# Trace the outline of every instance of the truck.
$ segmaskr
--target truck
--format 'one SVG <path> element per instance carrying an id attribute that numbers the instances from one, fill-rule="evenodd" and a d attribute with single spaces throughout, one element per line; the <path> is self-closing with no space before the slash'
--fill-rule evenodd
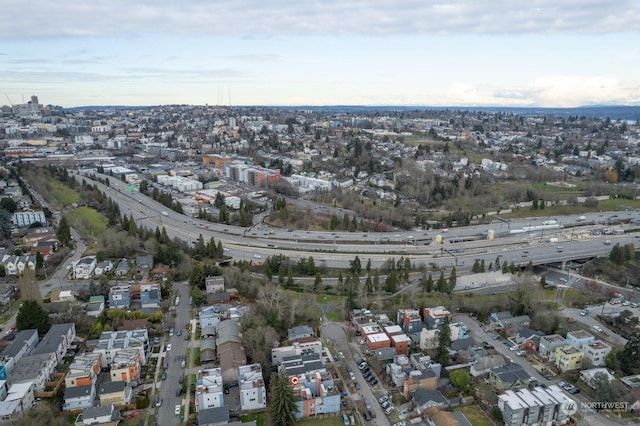
<path id="1" fill-rule="evenodd" d="M 164 216 L 168 216 L 168 212 L 167 211 L 163 211 L 160 213 Z"/>

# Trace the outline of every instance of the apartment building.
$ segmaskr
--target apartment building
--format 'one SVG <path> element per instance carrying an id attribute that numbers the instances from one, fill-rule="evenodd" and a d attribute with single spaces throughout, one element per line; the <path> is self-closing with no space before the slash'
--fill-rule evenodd
<path id="1" fill-rule="evenodd" d="M 111 404 L 118 405 L 126 405 L 130 403 L 132 398 L 132 388 L 126 384 L 128 383 L 121 380 L 119 381 L 105 382 L 100 385 L 97 390 L 97 393 L 100 400 L 100 404 L 103 406 Z"/>
<path id="2" fill-rule="evenodd" d="M 140 374 L 142 363 L 140 351 L 134 348 L 127 349 L 124 349 L 116 352 L 110 366 L 110 376 L 112 381 L 123 381 L 127 383 L 137 383 L 140 379 Z"/>
<path id="3" fill-rule="evenodd" d="M 22 357 L 29 355 L 34 349 L 39 342 L 37 330 L 33 329 L 28 330 L 23 330 L 16 333 L 13 340 L 0 354 L 0 365 L 3 365 L 8 374 L 12 371 L 16 363 L 19 362 Z"/>
<path id="4" fill-rule="evenodd" d="M 102 355 L 99 353 L 90 353 L 92 354 L 78 355 L 76 356 L 71 364 L 65 377 L 65 385 L 67 389 L 78 386 L 95 385 L 98 376 L 102 367 Z"/>
<path id="5" fill-rule="evenodd" d="M 146 365 L 146 351 L 148 348 L 148 331 L 145 329 L 134 329 L 136 330 L 116 331 L 111 331 L 103 332 L 99 338 L 93 352 L 102 354 L 103 366 L 110 366 L 114 360 L 117 353 L 126 349 L 134 349 L 138 351 L 141 365 Z"/>
<path id="6" fill-rule="evenodd" d="M 606 358 L 608 354 L 612 351 L 612 347 L 606 343 L 600 340 L 597 340 L 586 344 L 583 348 L 584 356 L 584 360 L 588 361 L 592 366 L 606 366 Z"/>
<path id="7" fill-rule="evenodd" d="M 296 397 L 296 403 L 298 410 L 295 415 L 298 420 L 311 417 L 330 415 L 337 415 L 340 411 L 341 407 L 340 400 L 340 392 L 334 382 L 332 375 L 325 371 L 316 371 L 312 372 L 295 375 L 299 381 L 298 385 L 294 386 L 294 393 Z"/>
<path id="8" fill-rule="evenodd" d="M 542 426 L 561 425 L 568 422 L 567 410 L 560 409 L 563 405 L 572 402 L 555 384 L 545 389 L 541 388 L 536 388 L 533 390 L 523 389 L 516 391 L 509 390 L 498 396 L 498 406 L 502 413 L 504 424 L 508 426 L 537 425 Z"/>
<path id="9" fill-rule="evenodd" d="M 541 357 L 547 359 L 551 362 L 555 362 L 555 352 L 557 348 L 562 347 L 567 345 L 566 339 L 561 336 L 557 334 L 551 334 L 553 335 L 541 336 L 539 344 L 538 351 Z"/>
<path id="10" fill-rule="evenodd" d="M 559 371 L 564 372 L 571 370 L 580 369 L 584 355 L 583 351 L 579 349 L 574 346 L 567 345 L 556 349 L 555 356 L 555 363 L 556 367 Z"/>
<path id="11" fill-rule="evenodd" d="M 567 332 L 566 339 L 566 345 L 573 346 L 579 349 L 581 349 L 587 344 L 595 341 L 595 336 L 592 334 L 584 330 L 579 330 L 575 331 Z"/>
<path id="12" fill-rule="evenodd" d="M 265 382 L 264 381 L 260 364 L 256 364 L 258 363 L 239 367 L 239 379 L 240 405 L 242 411 L 265 410 L 267 402 Z"/>
<path id="13" fill-rule="evenodd" d="M 211 369 L 200 370 L 197 375 L 196 382 L 195 400 L 196 410 L 199 412 L 206 409 L 217 407 L 222 407 L 224 404 L 223 377 L 221 368 L 209 368 Z"/>
<path id="14" fill-rule="evenodd" d="M 318 340 L 301 343 L 297 342 L 290 346 L 285 346 L 271 349 L 272 364 L 275 366 L 279 365 L 285 358 L 299 356 L 305 353 L 314 353 L 320 355 L 323 350 L 323 344 Z"/>
<path id="15" fill-rule="evenodd" d="M 429 329 L 440 329 L 444 323 L 445 318 L 452 319 L 452 315 L 449 310 L 442 306 L 436 306 L 438 307 L 426 308 L 423 311 L 424 322 Z"/>

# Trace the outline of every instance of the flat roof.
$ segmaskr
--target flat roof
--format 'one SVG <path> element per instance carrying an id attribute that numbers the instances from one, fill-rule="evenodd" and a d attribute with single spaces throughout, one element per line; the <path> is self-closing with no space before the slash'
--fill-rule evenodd
<path id="1" fill-rule="evenodd" d="M 372 342 L 379 342 L 390 341 L 389 337 L 384 333 L 374 333 L 376 334 L 371 334 L 367 336 L 367 339 Z"/>

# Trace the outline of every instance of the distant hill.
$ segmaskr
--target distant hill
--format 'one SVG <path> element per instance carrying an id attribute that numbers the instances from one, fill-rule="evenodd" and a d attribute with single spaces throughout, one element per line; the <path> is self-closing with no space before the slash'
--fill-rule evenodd
<path id="1" fill-rule="evenodd" d="M 345 105 L 310 106 L 303 105 L 295 106 L 285 106 L 271 105 L 269 106 L 254 106 L 260 108 L 273 108 L 299 110 L 307 110 L 320 112 L 345 113 L 359 113 L 417 111 L 425 111 L 429 110 L 438 111 L 446 110 L 453 111 L 480 111 L 494 113 L 511 113 L 516 115 L 533 116 L 543 116 L 548 115 L 560 117 L 579 116 L 627 120 L 640 120 L 640 106 L 608 106 L 604 105 L 584 106 L 572 108 L 511 107 L 505 107 L 493 106 L 489 107 L 469 106 L 452 106 L 444 107 L 422 106 L 403 106 L 383 105 L 379 106 Z M 155 106 L 84 106 L 65 108 L 65 111 L 73 112 L 87 110 L 127 110 L 152 108 Z M 248 108 L 252 105 L 238 106 L 238 108 Z"/>

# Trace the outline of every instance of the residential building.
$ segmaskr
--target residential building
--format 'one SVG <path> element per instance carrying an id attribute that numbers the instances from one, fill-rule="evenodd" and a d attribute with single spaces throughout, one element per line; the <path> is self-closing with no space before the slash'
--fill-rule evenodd
<path id="1" fill-rule="evenodd" d="M 340 411 L 341 407 L 340 402 L 340 392 L 331 374 L 325 371 L 316 371 L 308 373 L 295 374 L 299 381 L 298 385 L 294 386 L 293 390 L 296 397 L 296 403 L 298 410 L 295 415 L 298 420 L 305 418 L 329 415 L 337 415 Z M 292 376 L 287 373 L 290 378 Z"/>
<path id="2" fill-rule="evenodd" d="M 260 364 L 252 364 L 250 365 L 240 366 L 238 370 L 239 374 L 239 381 L 238 379 L 240 398 L 240 407 L 242 411 L 247 411 L 262 410 L 266 408 L 267 399 L 266 394 L 266 389 Z"/>
<path id="3" fill-rule="evenodd" d="M 60 362 L 75 339 L 76 335 L 75 323 L 64 323 L 62 324 L 54 324 L 51 327 L 32 353 L 34 355 L 53 353 L 55 354 L 56 362 Z"/>
<path id="4" fill-rule="evenodd" d="M 101 370 L 102 366 L 102 354 L 98 353 L 89 353 L 91 354 L 77 355 L 69 366 L 68 372 L 65 377 L 65 384 L 67 388 L 79 386 L 94 385 Z"/>
<path id="5" fill-rule="evenodd" d="M 449 310 L 442 306 L 436 306 L 438 307 L 426 308 L 423 311 L 424 321 L 428 329 L 440 329 L 444 323 L 446 317 L 451 320 L 453 316 Z"/>
<path id="6" fill-rule="evenodd" d="M 584 356 L 584 360 L 589 362 L 588 363 L 593 366 L 606 366 L 606 358 L 608 354 L 612 351 L 612 347 L 608 344 L 600 340 L 596 340 L 586 344 L 583 348 Z"/>
<path id="7" fill-rule="evenodd" d="M 388 335 L 384 333 L 377 333 L 373 334 L 368 334 L 366 337 L 366 343 L 369 349 L 374 350 L 391 346 L 391 341 Z"/>
<path id="8" fill-rule="evenodd" d="M 591 342 L 595 341 L 595 336 L 592 334 L 584 330 L 573 331 L 567 332 L 566 339 L 566 344 L 569 346 L 573 346 L 579 349 L 581 349 L 587 344 Z"/>
<path id="9" fill-rule="evenodd" d="M 490 313 L 489 321 L 492 326 L 493 327 L 498 328 L 502 328 L 503 326 L 502 321 L 503 321 L 512 317 L 511 313 L 507 311 L 502 311 L 498 312 L 494 312 Z"/>
<path id="10" fill-rule="evenodd" d="M 152 312 L 160 309 L 161 297 L 161 290 L 159 284 L 142 284 L 140 287 L 140 299 L 143 312 Z"/>
<path id="11" fill-rule="evenodd" d="M 498 406 L 502 413 L 504 424 L 508 426 L 537 425 L 559 425 L 567 423 L 569 419 L 567 414 L 567 410 L 562 410 L 560 407 L 570 401 L 557 386 L 553 385 L 545 389 L 541 388 L 536 388 L 530 392 L 527 388 L 516 391 L 509 390 L 498 396 Z"/>
<path id="12" fill-rule="evenodd" d="M 522 388 L 527 386 L 530 381 L 530 377 L 520 364 L 510 364 L 493 369 L 489 373 L 489 382 L 497 388 L 501 390 Z"/>
<path id="13" fill-rule="evenodd" d="M 272 364 L 275 366 L 279 365 L 285 358 L 299 356 L 305 353 L 314 353 L 320 355 L 323 350 L 323 346 L 320 340 L 316 340 L 308 342 L 299 343 L 289 346 L 278 347 L 271 350 Z"/>
<path id="14" fill-rule="evenodd" d="M 402 384 L 402 392 L 406 399 L 410 399 L 412 394 L 419 389 L 432 390 L 437 389 L 437 384 L 438 376 L 430 369 L 428 370 L 411 370 Z"/>
<path id="15" fill-rule="evenodd" d="M 106 405 L 104 406 L 84 408 L 82 413 L 78 418 L 75 425 L 81 424 L 85 426 L 96 425 L 116 426 L 120 417 L 120 411 L 115 409 L 114 405 Z"/>
<path id="16" fill-rule="evenodd" d="M 153 256 L 151 255 L 144 255 L 142 256 L 138 256 L 136 259 L 136 264 L 137 272 L 141 274 L 145 274 L 152 270 L 154 265 Z"/>
<path id="17" fill-rule="evenodd" d="M 223 276 L 209 276 L 205 278 L 205 288 L 206 294 L 211 294 L 219 292 L 223 292 L 225 289 L 225 281 Z"/>
<path id="18" fill-rule="evenodd" d="M 226 312 L 226 308 L 224 308 L 220 305 L 205 305 L 200 308 L 199 316 L 200 328 L 211 327 L 217 327 L 217 326 L 223 318 Z"/>
<path id="19" fill-rule="evenodd" d="M 395 348 L 397 354 L 407 355 L 409 347 L 411 340 L 407 335 L 403 334 L 395 335 L 390 336 L 391 347 Z"/>
<path id="20" fill-rule="evenodd" d="M 423 413 L 432 407 L 445 408 L 449 408 L 449 401 L 442 393 L 437 390 L 418 389 L 416 392 L 414 392 L 411 398 L 416 407 L 416 411 L 419 413 Z"/>
<path id="21" fill-rule="evenodd" d="M 112 381 L 123 381 L 127 383 L 137 383 L 140 379 L 140 374 L 142 363 L 141 355 L 139 350 L 135 348 L 130 348 L 117 351 L 114 356 L 110 365 L 110 376 Z"/>
<path id="22" fill-rule="evenodd" d="M 214 407 L 198 411 L 197 416 L 197 421 L 199 426 L 218 426 L 225 425 L 229 424 L 229 407 L 225 406 L 219 407 Z"/>
<path id="23" fill-rule="evenodd" d="M 131 299 L 131 285 L 120 285 L 111 287 L 108 297 L 109 299 L 109 308 L 127 309 L 130 307 Z"/>
<path id="24" fill-rule="evenodd" d="M 15 337 L 7 347 L 0 354 L 0 365 L 3 365 L 8 374 L 12 371 L 16 363 L 19 362 L 21 358 L 28 355 L 33 351 L 39 340 L 37 330 L 31 329 L 19 331 L 15 335 Z"/>
<path id="25" fill-rule="evenodd" d="M 104 295 L 97 295 L 95 296 L 91 296 L 88 303 L 86 308 L 88 316 L 99 317 L 103 312 L 105 308 L 105 299 Z"/>
<path id="26" fill-rule="evenodd" d="M 34 393 L 35 389 L 33 383 L 29 382 L 12 384 L 6 391 L 4 397 L 0 402 L 0 422 L 4 422 L 13 419 L 25 411 L 29 410 L 34 407 L 35 403 Z M 0 381 L 3 391 L 7 386 L 7 384 Z"/>
<path id="27" fill-rule="evenodd" d="M 559 371 L 564 372 L 571 370 L 578 369 L 581 367 L 584 354 L 582 351 L 574 346 L 568 345 L 556 349 L 555 356 L 555 363 L 556 367 Z"/>
<path id="28" fill-rule="evenodd" d="M 93 350 L 94 353 L 102 353 L 104 366 L 111 366 L 119 352 L 128 349 L 133 349 L 137 350 L 141 365 L 146 364 L 146 353 L 149 342 L 147 329 L 134 329 L 136 330 L 116 331 L 111 331 L 103 332 Z M 120 355 L 125 358 L 131 357 L 126 352 Z M 118 362 L 122 361 L 119 358 Z M 120 381 L 120 378 L 115 379 Z"/>
<path id="29" fill-rule="evenodd" d="M 221 368 L 211 368 L 198 371 L 196 379 L 196 384 L 195 399 L 196 411 L 200 412 L 203 410 L 216 407 L 222 407 L 224 404 L 223 379 Z"/>
<path id="30" fill-rule="evenodd" d="M 553 335 L 541 336 L 539 343 L 538 351 L 541 357 L 547 359 L 551 362 L 555 362 L 555 352 L 557 348 L 567 345 L 566 339 L 561 336 L 557 334 L 551 334 Z"/>
<path id="31" fill-rule="evenodd" d="M 16 275 L 21 275 L 24 271 L 25 267 L 35 271 L 35 256 L 19 256 L 4 254 L 1 263 L 4 265 L 6 274 L 11 276 Z"/>
<path id="32" fill-rule="evenodd" d="M 70 411 L 79 410 L 93 406 L 96 395 L 94 384 L 89 384 L 87 385 L 77 386 L 66 388 L 64 395 L 64 400 L 63 411 Z"/>
<path id="33" fill-rule="evenodd" d="M 232 382 L 238 380 L 238 367 L 246 364 L 246 355 L 240 339 L 240 332 L 239 325 L 237 320 L 224 320 L 219 323 L 217 327 L 217 336 L 216 343 L 218 358 L 222 369 L 225 382 Z"/>
<path id="34" fill-rule="evenodd" d="M 14 368 L 9 378 L 10 384 L 32 383 L 34 392 L 40 392 L 44 391 L 46 382 L 54 371 L 58 362 L 54 353 L 50 352 L 42 354 L 33 354 L 23 357 L 20 361 L 16 363 Z"/>
<path id="35" fill-rule="evenodd" d="M 45 225 L 47 224 L 47 220 L 43 211 L 17 211 L 13 213 L 12 223 L 19 227 L 27 227 L 33 224 L 38 223 Z"/>
<path id="36" fill-rule="evenodd" d="M 422 319 L 420 313 L 418 309 L 399 309 L 397 313 L 397 323 L 402 329 L 406 333 L 418 333 L 422 328 Z"/>
<path id="37" fill-rule="evenodd" d="M 216 354 L 216 340 L 213 338 L 202 338 L 200 342 L 200 364 L 207 364 L 213 362 L 217 359 Z"/>
<path id="38" fill-rule="evenodd" d="M 97 391 L 98 396 L 100 400 L 100 405 L 104 406 L 112 404 L 118 406 L 130 404 L 132 397 L 132 388 L 126 384 L 128 383 L 120 379 L 120 381 L 105 382 L 100 384 Z"/>
<path id="39" fill-rule="evenodd" d="M 305 325 L 301 326 L 296 326 L 288 330 L 288 339 L 290 343 L 300 340 L 312 338 L 314 340 L 316 339 L 316 335 L 313 329 L 308 326 Z"/>
<path id="40" fill-rule="evenodd" d="M 96 256 L 87 256 L 78 260 L 73 267 L 73 273 L 75 279 L 87 279 L 91 278 L 94 272 L 95 268 L 97 264 Z"/>
<path id="41" fill-rule="evenodd" d="M 113 264 L 111 260 L 105 260 L 97 263 L 95 268 L 94 269 L 94 275 L 96 276 L 100 276 L 106 273 L 111 271 L 113 268 Z"/>
<path id="42" fill-rule="evenodd" d="M 317 371 L 324 371 L 325 369 L 323 358 L 318 354 L 311 352 L 306 352 L 298 356 L 286 357 L 280 364 L 278 370 L 279 372 L 284 370 L 285 374 L 289 377 L 296 375 L 299 377 L 303 374 L 310 373 Z"/>
<path id="43" fill-rule="evenodd" d="M 488 374 L 494 369 L 505 366 L 506 362 L 505 358 L 500 354 L 490 354 L 477 358 L 476 362 L 471 365 L 470 369 L 470 373 L 472 377 L 476 377 Z"/>
<path id="44" fill-rule="evenodd" d="M 114 272 L 115 276 L 121 277 L 129 275 L 131 271 L 127 259 L 121 259 L 118 263 Z"/>

